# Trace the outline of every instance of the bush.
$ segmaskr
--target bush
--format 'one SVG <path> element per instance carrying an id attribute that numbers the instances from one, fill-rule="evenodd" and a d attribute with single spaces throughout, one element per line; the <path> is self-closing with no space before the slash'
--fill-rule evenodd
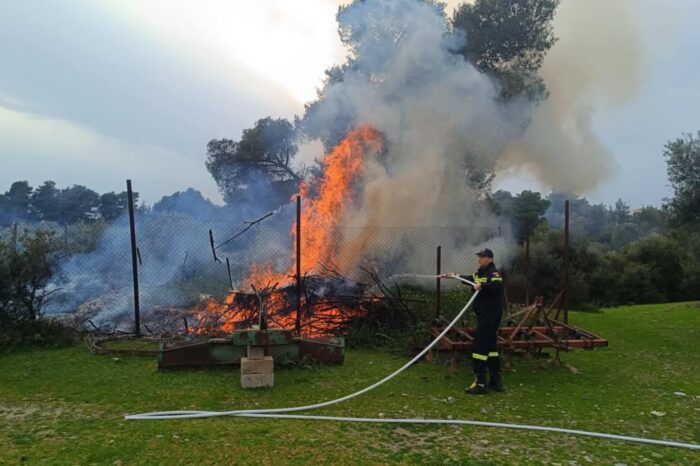
<path id="1" fill-rule="evenodd" d="M 684 253 L 679 260 L 683 273 L 680 286 L 680 292 L 683 300 L 700 300 L 700 235 L 694 232 L 676 234 L 675 240 L 681 246 Z"/>
<path id="2" fill-rule="evenodd" d="M 53 274 L 55 267 L 58 253 L 61 247 L 54 232 L 41 230 L 33 232 L 26 231 L 19 240 L 17 244 L 12 244 L 8 241 L 0 241 L 0 319 L 9 322 L 32 321 L 37 320 L 40 315 L 41 307 L 47 296 L 45 288 Z"/>
<path id="3" fill-rule="evenodd" d="M 696 299 L 700 298 L 700 237 L 694 232 L 652 234 L 629 244 L 618 251 L 607 250 L 603 245 L 580 238 L 572 238 L 570 246 L 571 270 L 570 307 L 580 309 L 595 309 L 602 306 L 667 302 Z M 561 291 L 563 274 L 562 232 L 542 226 L 531 236 L 530 253 L 530 297 L 541 295 L 549 302 Z M 504 274 L 510 301 L 515 302 L 524 302 L 525 286 L 525 250 L 520 247 L 510 268 Z"/>
<path id="4" fill-rule="evenodd" d="M 55 232 L 43 230 L 25 231 L 16 243 L 10 240 L 0 240 L 0 349 L 4 350 L 36 346 L 45 347 L 62 346 L 73 343 L 75 339 L 74 331 L 54 321 L 41 319 L 41 309 L 48 295 L 45 289 L 54 272 L 56 261 L 62 245 Z"/>
<path id="5" fill-rule="evenodd" d="M 18 321 L 10 323 L 5 322 L 0 331 L 0 352 L 9 352 L 37 347 L 48 348 L 54 348 L 68 346 L 75 343 L 79 340 L 79 336 L 76 331 L 53 320 L 41 319 L 32 321 Z"/>

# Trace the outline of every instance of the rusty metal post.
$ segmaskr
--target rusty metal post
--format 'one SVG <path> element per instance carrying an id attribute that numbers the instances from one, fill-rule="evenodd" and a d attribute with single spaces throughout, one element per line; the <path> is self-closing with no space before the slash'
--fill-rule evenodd
<path id="1" fill-rule="evenodd" d="M 530 291 L 530 224 L 529 219 L 526 219 L 525 224 L 525 271 L 525 305 L 528 306 L 529 305 Z"/>
<path id="2" fill-rule="evenodd" d="M 130 227 L 130 238 L 131 246 L 132 266 L 134 301 L 134 332 L 136 336 L 141 336 L 140 323 L 140 306 L 139 293 L 138 270 L 138 264 L 134 215 L 134 204 L 131 180 L 129 178 L 127 182 L 128 208 Z"/>
<path id="3" fill-rule="evenodd" d="M 301 324 L 302 316 L 301 301 L 302 287 L 301 264 L 301 196 L 298 194 L 296 201 L 296 307 L 297 311 L 296 320 L 296 333 L 301 336 Z"/>
<path id="4" fill-rule="evenodd" d="M 569 299 L 570 287 L 570 249 L 569 236 L 570 232 L 569 225 L 570 215 L 569 200 L 565 200 L 564 230 L 564 249 L 563 253 L 564 265 L 564 291 L 563 300 L 564 322 L 568 324 Z"/>
<path id="5" fill-rule="evenodd" d="M 231 271 L 229 258 L 227 256 L 226 258 L 226 262 L 228 274 L 229 282 L 230 286 L 230 290 L 233 290 L 233 285 Z"/>
<path id="6" fill-rule="evenodd" d="M 436 281 L 436 318 L 439 318 L 441 315 L 441 280 L 440 276 L 441 272 L 441 246 L 438 246 L 436 256 L 436 276 L 437 274 Z"/>

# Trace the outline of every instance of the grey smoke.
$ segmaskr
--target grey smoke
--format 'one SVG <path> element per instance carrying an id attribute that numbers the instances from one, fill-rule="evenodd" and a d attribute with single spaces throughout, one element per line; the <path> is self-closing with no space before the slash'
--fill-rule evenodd
<path id="1" fill-rule="evenodd" d="M 581 194 L 589 192 L 614 176 L 617 170 L 612 153 L 599 139 L 593 127 L 592 118 L 596 109 L 617 107 L 629 102 L 639 92 L 646 80 L 648 65 L 640 25 L 639 4 L 633 0 L 587 0 L 583 1 L 563 0 L 554 21 L 554 33 L 559 39 L 547 55 L 541 72 L 552 95 L 534 111 L 532 121 L 523 138 L 514 141 L 501 157 L 501 168 L 524 167 L 537 176 L 544 185 L 559 191 Z"/>
<path id="2" fill-rule="evenodd" d="M 361 201 L 340 223 L 357 227 L 458 226 L 468 225 L 476 229 L 497 227 L 496 219 L 477 204 L 478 194 L 466 185 L 464 161 L 468 156 L 476 167 L 492 168 L 506 144 L 521 134 L 522 123 L 528 118 L 529 107 L 521 102 L 509 105 L 498 104 L 498 92 L 492 81 L 461 58 L 450 52 L 464 37 L 447 33 L 446 17 L 433 7 L 421 2 L 406 0 L 388 2 L 366 0 L 343 12 L 339 19 L 342 25 L 351 25 L 359 30 L 357 49 L 362 50 L 355 68 L 346 72 L 343 80 L 326 87 L 324 100 L 304 121 L 311 127 L 331 121 L 353 121 L 356 125 L 367 123 L 385 135 L 387 154 L 380 160 L 371 157 L 365 164 Z M 415 267 L 426 267 L 421 254 L 411 254 L 425 246 L 406 238 L 398 242 L 406 255 L 416 257 Z M 358 249 L 374 252 L 387 248 L 369 235 L 360 235 Z M 482 238 L 459 241 L 452 253 L 462 257 Z M 348 258 L 342 266 L 352 270 L 356 254 Z M 428 248 L 433 257 L 435 243 Z"/>
<path id="3" fill-rule="evenodd" d="M 211 213 L 205 219 L 197 216 L 169 213 L 136 213 L 137 244 L 142 261 L 139 266 L 140 300 L 143 315 L 147 320 L 152 310 L 175 307 L 191 307 L 204 296 L 211 295 L 220 298 L 228 291 L 229 283 L 225 259 L 229 258 L 235 287 L 246 287 L 250 284 L 243 283 L 253 263 L 269 264 L 277 271 L 289 269 L 292 259 L 292 240 L 289 234 L 294 219 L 292 206 L 282 206 L 273 216 L 217 250 L 221 263 L 214 262 L 208 235 L 209 229 L 213 230 L 217 246 L 247 226 L 244 221 L 254 220 L 265 214 L 252 202 L 220 210 L 216 216 Z M 132 269 L 128 217 L 124 215 L 106 227 L 94 252 L 69 256 L 60 263 L 55 279 L 48 289 L 55 290 L 44 310 L 49 314 L 78 311 L 96 324 L 129 328 L 133 314 Z M 256 191 L 252 198 L 269 196 L 269 186 L 255 183 Z M 191 202 L 192 206 L 183 210 L 194 210 L 199 203 L 196 198 L 183 198 L 180 203 Z"/>

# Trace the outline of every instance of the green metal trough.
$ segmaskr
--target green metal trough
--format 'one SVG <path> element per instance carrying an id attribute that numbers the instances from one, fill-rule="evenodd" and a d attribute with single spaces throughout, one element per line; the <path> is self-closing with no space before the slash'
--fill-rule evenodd
<path id="1" fill-rule="evenodd" d="M 345 347 L 344 337 L 307 337 L 294 335 L 291 330 L 281 329 L 248 329 L 235 331 L 227 337 L 175 342 L 162 342 L 158 354 L 158 368 L 197 367 L 216 365 L 232 365 L 239 364 L 242 357 L 246 356 L 249 347 L 263 347 L 266 355 L 273 356 L 276 364 L 294 363 L 304 360 L 313 360 L 323 363 L 334 363 L 339 364 L 344 361 Z"/>

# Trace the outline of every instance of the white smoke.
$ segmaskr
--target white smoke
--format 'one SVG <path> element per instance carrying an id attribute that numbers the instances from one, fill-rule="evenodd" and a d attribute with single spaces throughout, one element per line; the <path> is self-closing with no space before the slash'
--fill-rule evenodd
<path id="1" fill-rule="evenodd" d="M 634 0 L 563 0 L 554 19 L 554 33 L 559 39 L 546 56 L 541 73 L 550 92 L 549 98 L 534 110 L 532 121 L 523 138 L 514 141 L 500 159 L 501 168 L 523 167 L 535 175 L 546 186 L 558 191 L 582 194 L 591 191 L 614 176 L 618 170 L 612 153 L 600 140 L 593 127 L 593 116 L 596 110 L 618 107 L 627 103 L 639 93 L 648 75 L 648 56 L 641 31 L 640 4 Z"/>
<path id="2" fill-rule="evenodd" d="M 466 38 L 448 33 L 447 20 L 440 7 L 413 0 L 384 1 L 369 0 L 355 3 L 339 15 L 340 30 L 352 30 L 355 49 L 359 51 L 354 67 L 345 72 L 342 81 L 330 84 L 325 88 L 322 101 L 306 117 L 305 123 L 312 127 L 330 122 L 352 120 L 356 125 L 367 123 L 384 134 L 387 152 L 384 157 L 366 161 L 361 204 L 343 220 L 344 224 L 369 227 L 462 226 L 469 225 L 475 230 L 497 226 L 495 219 L 476 203 L 479 194 L 466 184 L 467 166 L 489 169 L 495 166 L 497 156 L 512 139 L 520 135 L 522 126 L 528 115 L 528 106 L 521 102 L 509 105 L 498 102 L 498 91 L 491 80 L 451 51 Z M 408 256 L 425 246 L 405 239 L 397 242 Z M 484 238 L 474 237 L 458 243 L 459 256 L 465 257 L 463 249 L 471 249 Z M 367 234 L 361 249 L 387 249 Z M 427 248 L 433 258 L 435 244 Z"/>

